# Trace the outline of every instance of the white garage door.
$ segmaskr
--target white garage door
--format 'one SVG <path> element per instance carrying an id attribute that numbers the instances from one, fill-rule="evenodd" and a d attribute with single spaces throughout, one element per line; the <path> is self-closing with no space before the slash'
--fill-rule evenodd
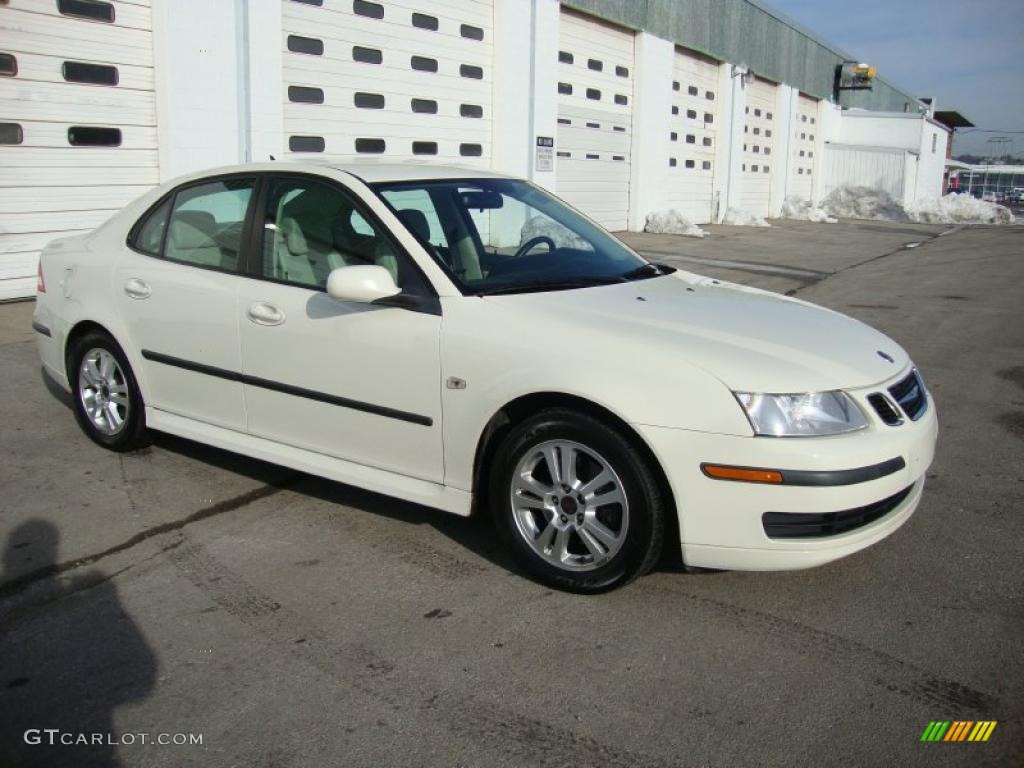
<path id="1" fill-rule="evenodd" d="M 149 0 L 86 3 L 81 0 L 13 0 L 0 6 L 0 300 L 33 295 L 38 254 L 50 239 L 89 231 L 158 182 L 151 22 Z"/>
<path id="2" fill-rule="evenodd" d="M 746 110 L 744 132 L 743 159 L 741 165 L 740 204 L 743 210 L 761 216 L 768 216 L 771 181 L 771 172 L 775 165 L 776 158 L 772 154 L 775 129 L 776 94 L 778 89 L 774 83 L 756 78 L 746 86 Z"/>
<path id="3" fill-rule="evenodd" d="M 284 72 L 284 129 L 289 155 L 308 157 L 311 152 L 346 160 L 375 158 L 392 161 L 415 159 L 485 167 L 490 165 L 493 6 L 490 0 L 391 0 L 383 4 L 366 0 L 290 0 L 285 3 L 283 19 Z"/>
<path id="4" fill-rule="evenodd" d="M 798 102 L 795 126 L 793 136 L 790 136 L 793 155 L 789 195 L 810 201 L 812 195 L 813 175 L 815 167 L 815 138 L 818 109 L 818 100 L 800 93 Z"/>
<path id="5" fill-rule="evenodd" d="M 559 19 L 558 129 L 556 145 L 557 192 L 560 196 L 611 230 L 625 230 L 628 214 L 633 91 L 634 45 L 633 33 L 563 10 Z"/>
<path id="6" fill-rule="evenodd" d="M 677 50 L 675 55 L 671 118 L 669 122 L 670 136 L 669 182 L 668 197 L 670 205 L 693 223 L 707 223 L 713 220 L 713 192 L 718 123 L 718 62 L 688 51 Z"/>

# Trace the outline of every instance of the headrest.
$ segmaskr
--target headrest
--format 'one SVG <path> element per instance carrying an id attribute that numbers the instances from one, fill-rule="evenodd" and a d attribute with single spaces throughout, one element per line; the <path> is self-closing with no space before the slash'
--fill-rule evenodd
<path id="1" fill-rule="evenodd" d="M 180 250 L 186 250 L 212 247 L 216 247 L 216 243 L 210 234 L 186 221 L 176 217 L 171 224 L 169 235 L 173 247 Z"/>
<path id="2" fill-rule="evenodd" d="M 332 227 L 341 214 L 343 200 L 337 192 L 329 187 L 319 184 L 311 184 L 306 189 L 282 206 L 279 212 L 280 221 L 291 219 L 298 224 L 298 234 L 306 240 L 306 245 L 302 251 L 295 250 L 289 242 L 289 249 L 294 253 L 307 252 L 311 245 L 319 250 L 331 249 L 334 237 Z"/>
<path id="3" fill-rule="evenodd" d="M 298 255 L 304 255 L 308 254 L 309 248 L 306 238 L 301 228 L 296 220 L 292 218 L 283 218 L 278 229 L 287 249 L 291 254 Z"/>
<path id="4" fill-rule="evenodd" d="M 198 229 L 212 236 L 216 229 L 216 224 L 215 217 L 207 211 L 195 210 L 187 210 L 183 211 L 177 211 L 174 216 L 175 220 L 185 222 Z"/>
<path id="5" fill-rule="evenodd" d="M 402 209 L 397 212 L 398 217 L 406 227 L 421 239 L 425 241 L 429 241 L 430 235 L 430 227 L 425 214 L 421 211 L 417 209 Z"/>

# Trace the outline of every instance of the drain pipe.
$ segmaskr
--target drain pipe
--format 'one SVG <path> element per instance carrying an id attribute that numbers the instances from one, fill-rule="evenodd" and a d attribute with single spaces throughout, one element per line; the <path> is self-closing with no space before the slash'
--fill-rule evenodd
<path id="1" fill-rule="evenodd" d="M 236 26 L 238 30 L 237 47 L 237 71 L 239 152 L 241 162 L 251 162 L 252 156 L 251 134 L 252 130 L 250 44 L 250 30 L 249 9 L 247 0 L 236 0 L 236 17 L 239 22 Z"/>

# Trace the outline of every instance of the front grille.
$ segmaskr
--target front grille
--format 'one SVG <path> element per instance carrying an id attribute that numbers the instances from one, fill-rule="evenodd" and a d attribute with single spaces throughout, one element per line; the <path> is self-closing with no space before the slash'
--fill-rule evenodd
<path id="1" fill-rule="evenodd" d="M 916 370 L 912 370 L 904 379 L 889 388 L 889 392 L 906 415 L 912 420 L 917 420 L 923 415 L 927 408 L 927 397 L 924 386 Z"/>
<path id="2" fill-rule="evenodd" d="M 896 408 L 884 394 L 880 393 L 873 393 L 867 397 L 868 402 L 870 403 L 884 423 L 891 426 L 895 426 L 903 423 L 903 419 Z"/>
<path id="3" fill-rule="evenodd" d="M 762 522 L 766 535 L 771 539 L 794 538 L 813 538 L 831 536 L 847 532 L 868 525 L 894 510 L 912 492 L 913 486 L 909 486 L 895 495 L 869 505 L 839 512 L 821 513 L 795 513 L 767 512 L 762 515 Z"/>

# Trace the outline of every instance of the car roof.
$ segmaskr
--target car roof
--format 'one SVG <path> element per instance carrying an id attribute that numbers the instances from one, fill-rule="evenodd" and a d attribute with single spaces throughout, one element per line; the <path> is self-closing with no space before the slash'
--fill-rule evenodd
<path id="1" fill-rule="evenodd" d="M 349 174 L 366 183 L 391 182 L 409 182 L 452 179 L 518 179 L 518 177 L 473 167 L 435 164 L 413 161 L 401 163 L 369 162 L 348 163 L 317 158 L 299 160 L 249 162 L 199 170 L 165 181 L 155 191 L 161 194 L 180 185 L 201 182 L 208 178 L 257 172 L 264 173 L 312 173 L 322 175 L 326 171 Z"/>
<path id="2" fill-rule="evenodd" d="M 172 184 L 200 179 L 208 176 L 252 172 L 316 172 L 328 169 L 350 174 L 368 183 L 455 179 L 482 179 L 486 178 L 503 179 L 518 178 L 512 176 L 474 167 L 436 164 L 411 160 L 403 163 L 383 162 L 345 162 L 327 159 L 311 158 L 297 161 L 293 160 L 247 163 L 202 170 L 174 180 Z"/>
<path id="3" fill-rule="evenodd" d="M 506 175 L 474 167 L 451 165 L 444 165 L 412 161 L 401 163 L 376 163 L 372 162 L 344 163 L 327 161 L 320 164 L 351 174 L 368 183 L 429 180 L 478 178 L 511 178 Z"/>

